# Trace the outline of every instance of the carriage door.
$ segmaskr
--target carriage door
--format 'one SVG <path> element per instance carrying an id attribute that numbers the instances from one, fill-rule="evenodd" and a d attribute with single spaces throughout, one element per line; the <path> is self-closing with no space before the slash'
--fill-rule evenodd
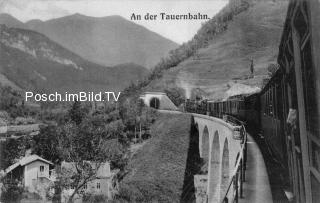
<path id="1" fill-rule="evenodd" d="M 305 202 L 315 202 L 319 200 L 320 178 L 320 157 L 319 159 L 320 151 L 319 119 L 317 109 L 318 111 L 317 90 L 315 76 L 316 75 L 312 53 L 312 44 L 308 17 L 305 4 L 301 2 L 301 7 L 297 11 L 295 17 L 292 22 L 293 26 L 293 37 L 294 51 L 297 91 L 299 115 L 299 121 L 301 145 L 301 150 L 303 163 L 303 174 L 305 190 Z"/>
<path id="2" fill-rule="evenodd" d="M 299 122 L 297 121 L 295 129 L 291 128 L 288 128 L 287 144 L 287 148 L 289 160 L 290 176 L 291 176 L 293 193 L 294 193 L 295 202 L 305 202 L 305 195 L 304 178 L 303 167 L 302 156 L 301 143 L 299 126 Z M 289 104 L 289 108 L 297 110 L 297 117 L 299 117 L 297 97 L 296 90 L 296 83 L 293 69 L 291 69 L 290 79 L 289 83 L 287 87 L 288 88 Z M 286 111 L 289 112 L 289 109 Z"/>
<path id="3" fill-rule="evenodd" d="M 288 158 L 289 174 L 291 180 L 290 184 L 293 191 L 295 202 L 305 202 L 305 198 L 304 173 L 302 152 L 300 134 L 300 124 L 299 119 L 300 110 L 298 107 L 297 84 L 296 83 L 296 73 L 295 68 L 296 62 L 294 54 L 294 45 L 292 37 L 292 33 L 291 30 L 287 32 L 287 41 L 284 49 L 283 60 L 283 65 L 285 68 L 286 76 L 286 80 L 282 82 L 283 91 L 283 95 L 285 99 L 283 115 L 284 118 L 287 119 L 290 109 L 296 110 L 297 115 L 297 119 L 296 124 L 294 128 L 290 127 L 285 123 L 287 154 Z"/>

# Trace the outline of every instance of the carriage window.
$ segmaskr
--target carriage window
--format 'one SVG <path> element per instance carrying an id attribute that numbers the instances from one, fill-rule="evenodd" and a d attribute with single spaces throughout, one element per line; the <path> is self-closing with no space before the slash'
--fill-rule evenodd
<path id="1" fill-rule="evenodd" d="M 266 115 L 266 94 L 263 95 L 263 101 L 262 99 L 263 103 L 264 112 Z"/>
<path id="2" fill-rule="evenodd" d="M 277 106 L 277 118 L 281 119 L 283 115 L 283 109 L 285 108 L 285 104 L 284 102 L 286 101 L 283 96 L 283 92 L 281 90 L 283 89 L 280 87 L 283 87 L 282 82 L 281 82 L 277 88 L 277 94 L 276 92 L 277 96 L 276 104 Z"/>
<path id="3" fill-rule="evenodd" d="M 274 96 L 275 89 L 273 85 L 272 89 L 272 93 L 271 91 L 272 96 L 271 105 L 271 112 L 272 112 L 271 116 L 274 117 L 275 115 L 275 107 L 274 103 L 275 99 L 275 94 Z"/>
<path id="4" fill-rule="evenodd" d="M 312 62 L 312 58 L 310 41 L 309 39 L 306 43 L 304 48 L 301 53 L 302 76 L 304 93 L 305 106 L 306 116 L 306 120 L 307 130 L 313 134 L 315 136 L 319 136 L 320 133 L 318 124 L 317 107 L 316 90 L 314 74 L 314 70 Z"/>
<path id="5" fill-rule="evenodd" d="M 276 93 L 277 89 L 276 84 L 273 89 L 273 104 L 274 118 L 277 118 L 277 110 L 278 106 L 277 106 L 276 102 L 278 98 Z"/>
<path id="6" fill-rule="evenodd" d="M 294 27 L 297 29 L 300 39 L 303 39 L 307 36 L 308 32 L 308 22 L 307 24 L 308 19 L 306 19 L 307 16 L 302 13 L 300 9 L 298 9 L 295 17 L 294 23 Z"/>
<path id="7" fill-rule="evenodd" d="M 271 110 L 271 101 L 272 101 L 271 97 L 272 93 L 271 95 L 271 89 L 269 89 L 268 93 L 269 91 L 268 104 L 268 115 L 270 116 L 272 111 Z"/>
<path id="8" fill-rule="evenodd" d="M 271 93 L 271 89 L 269 89 L 268 94 L 268 115 L 270 116 L 272 113 L 271 107 L 272 105 L 271 101 L 272 101 L 271 95 L 272 95 Z"/>
<path id="9" fill-rule="evenodd" d="M 267 107 L 268 111 L 267 109 L 268 116 L 270 116 L 270 111 L 271 113 L 270 108 L 270 99 L 271 95 L 270 92 L 270 88 L 269 86 L 268 95 L 267 103 Z"/>
<path id="10" fill-rule="evenodd" d="M 267 116 L 268 112 L 268 92 L 265 93 L 265 99 L 264 97 L 265 105 L 264 103 L 265 109 L 265 113 Z"/>

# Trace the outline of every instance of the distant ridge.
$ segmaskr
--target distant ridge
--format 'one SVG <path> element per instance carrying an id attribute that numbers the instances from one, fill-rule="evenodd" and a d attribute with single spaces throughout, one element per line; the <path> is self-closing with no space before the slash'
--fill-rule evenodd
<path id="1" fill-rule="evenodd" d="M 75 14 L 45 21 L 33 20 L 23 23 L 8 14 L 0 14 L 0 23 L 5 24 L 9 27 L 23 28 L 33 30 L 44 34 L 54 41 L 58 43 L 86 59 L 100 64 L 109 66 L 126 63 L 134 63 L 150 69 L 163 57 L 167 55 L 169 51 L 177 47 L 178 44 L 161 36 L 160 35 L 117 15 L 104 17 L 93 17 L 87 16 L 77 13 Z"/>
<path id="2" fill-rule="evenodd" d="M 23 28 L 24 26 L 24 24 L 23 23 L 12 16 L 8 14 L 4 13 L 0 13 L 0 24 L 5 24 L 10 27 L 14 27 Z"/>
<path id="3" fill-rule="evenodd" d="M 48 92 L 66 92 L 91 91 L 96 92 L 103 91 L 120 91 L 131 83 L 141 79 L 146 76 L 148 70 L 141 66 L 132 63 L 117 65 L 121 68 L 113 67 L 108 67 L 89 62 L 78 55 L 66 49 L 42 34 L 30 30 L 15 28 L 9 28 L 5 25 L 0 25 L 0 75 L 5 76 L 0 78 L 0 82 L 10 85 L 10 81 L 22 89 L 27 91 Z"/>

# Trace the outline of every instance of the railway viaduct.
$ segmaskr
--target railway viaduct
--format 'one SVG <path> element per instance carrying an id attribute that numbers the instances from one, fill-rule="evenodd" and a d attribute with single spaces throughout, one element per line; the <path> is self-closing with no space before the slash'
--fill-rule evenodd
<path id="1" fill-rule="evenodd" d="M 198 114 L 193 114 L 195 127 L 199 137 L 199 152 L 203 162 L 202 171 L 194 176 L 195 193 L 196 197 L 196 202 L 221 202 L 225 196 L 226 192 L 229 200 L 234 198 L 235 191 L 234 182 L 231 186 L 227 194 L 227 191 L 231 182 L 234 178 L 237 170 L 243 159 L 242 160 L 245 145 L 242 141 L 236 137 L 236 130 L 240 126 L 235 126 L 228 123 L 221 119 Z"/>

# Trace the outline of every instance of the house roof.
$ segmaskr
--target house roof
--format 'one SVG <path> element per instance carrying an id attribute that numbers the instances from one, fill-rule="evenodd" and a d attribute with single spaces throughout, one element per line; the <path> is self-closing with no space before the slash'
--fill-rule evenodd
<path id="1" fill-rule="evenodd" d="M 23 166 L 31 163 L 35 161 L 41 161 L 51 165 L 53 165 L 53 163 L 47 160 L 42 158 L 37 155 L 29 155 L 31 156 L 24 157 L 21 159 L 16 163 L 8 167 L 5 171 L 7 173 L 8 173 L 16 168 L 20 166 Z"/>
<path id="2" fill-rule="evenodd" d="M 115 171 L 111 171 L 110 168 L 110 164 L 107 160 L 105 163 L 101 163 L 101 165 L 94 162 L 88 161 L 83 161 L 90 164 L 92 168 L 92 169 L 96 169 L 98 167 L 96 176 L 98 177 L 96 178 L 104 178 L 113 176 Z M 64 168 L 68 170 L 76 171 L 76 167 L 75 162 L 69 162 L 63 161 L 61 164 L 61 168 Z"/>

